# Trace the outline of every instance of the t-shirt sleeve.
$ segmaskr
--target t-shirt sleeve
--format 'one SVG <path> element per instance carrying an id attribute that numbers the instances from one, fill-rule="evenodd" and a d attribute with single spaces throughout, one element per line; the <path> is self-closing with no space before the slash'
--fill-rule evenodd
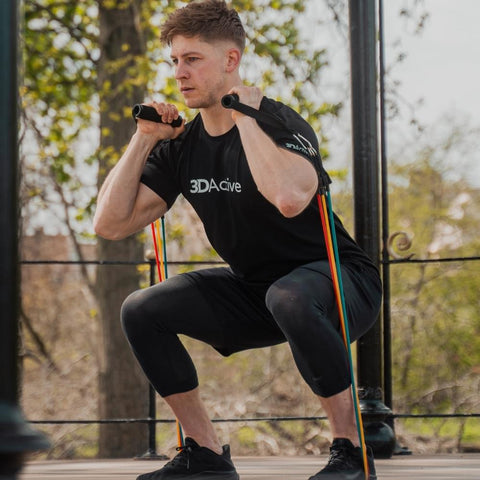
<path id="1" fill-rule="evenodd" d="M 299 114 L 289 107 L 278 102 L 274 102 L 264 98 L 261 105 L 260 109 L 276 117 L 280 123 L 284 125 L 283 129 L 261 122 L 259 122 L 262 128 L 275 142 L 279 146 L 295 152 L 309 159 L 313 156 L 318 155 L 319 148 L 317 136 L 311 127 Z"/>
<path id="2" fill-rule="evenodd" d="M 264 97 L 261 104 L 260 109 L 276 117 L 285 128 L 280 128 L 260 121 L 259 124 L 264 131 L 268 134 L 279 147 L 287 149 L 304 157 L 313 164 L 319 175 L 323 184 L 328 184 L 332 182 L 323 167 L 319 151 L 318 139 L 313 129 L 299 114 L 289 107 L 281 103 L 270 100 Z"/>
<path id="3" fill-rule="evenodd" d="M 150 154 L 145 165 L 140 181 L 152 190 L 164 200 L 167 204 L 168 208 L 172 206 L 180 192 L 173 165 L 175 157 L 172 153 L 173 148 L 170 140 L 160 142 L 156 145 Z"/>

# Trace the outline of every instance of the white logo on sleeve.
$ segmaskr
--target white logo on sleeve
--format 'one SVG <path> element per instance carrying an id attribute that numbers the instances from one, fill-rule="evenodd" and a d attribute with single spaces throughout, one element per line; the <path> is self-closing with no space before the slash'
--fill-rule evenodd
<path id="1" fill-rule="evenodd" d="M 200 179 L 190 179 L 190 193 L 209 193 L 213 191 L 223 192 L 241 193 L 241 184 L 238 182 L 232 182 L 227 178 L 223 180 L 218 183 L 212 178 L 210 180 L 204 179 L 198 178 Z"/>
<path id="2" fill-rule="evenodd" d="M 299 144 L 286 143 L 286 148 L 299 151 L 305 153 L 311 157 L 315 157 L 318 153 L 312 145 L 310 141 L 299 133 L 292 136 L 297 140 Z"/>

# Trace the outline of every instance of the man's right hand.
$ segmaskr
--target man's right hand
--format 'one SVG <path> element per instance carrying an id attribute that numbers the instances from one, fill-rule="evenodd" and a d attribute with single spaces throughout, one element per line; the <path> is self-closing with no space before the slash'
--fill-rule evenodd
<path id="1" fill-rule="evenodd" d="M 153 107 L 162 118 L 163 123 L 159 123 L 139 118 L 137 120 L 137 132 L 142 134 L 155 136 L 156 141 L 168 139 L 173 139 L 180 135 L 185 130 L 184 121 L 180 126 L 175 128 L 169 124 L 179 117 L 179 113 L 176 107 L 172 104 L 152 102 L 144 104 Z"/>

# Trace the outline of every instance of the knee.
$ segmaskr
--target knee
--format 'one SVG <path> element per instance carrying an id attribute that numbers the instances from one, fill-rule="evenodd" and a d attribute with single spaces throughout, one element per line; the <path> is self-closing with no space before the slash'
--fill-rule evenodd
<path id="1" fill-rule="evenodd" d="M 132 344 L 137 339 L 142 339 L 151 335 L 156 331 L 160 332 L 165 328 L 164 321 L 165 316 L 162 311 L 163 303 L 160 299 L 161 295 L 147 288 L 138 290 L 130 294 L 124 301 L 121 307 L 120 316 L 121 323 L 124 333 Z"/>
<path id="2" fill-rule="evenodd" d="M 175 316 L 176 308 L 175 304 L 168 301 L 168 292 L 164 292 L 160 289 L 153 287 L 138 290 L 130 294 L 125 300 L 122 305 L 120 315 L 122 327 L 127 337 L 132 344 L 137 339 L 143 339 L 150 336 L 167 333 L 176 333 Z"/>
<path id="3" fill-rule="evenodd" d="M 267 307 L 279 325 L 284 331 L 298 328 L 312 320 L 312 317 L 316 318 L 325 314 L 322 307 L 305 290 L 298 286 L 287 281 L 281 281 L 272 285 L 267 292 L 266 297 L 266 303 Z"/>
<path id="4" fill-rule="evenodd" d="M 123 331 L 129 340 L 135 338 L 138 332 L 143 330 L 142 320 L 143 316 L 140 312 L 141 308 L 141 302 L 139 297 L 141 297 L 141 291 L 136 291 L 129 295 L 124 301 L 121 307 L 120 318 Z"/>
<path id="5" fill-rule="evenodd" d="M 266 305 L 268 309 L 274 317 L 281 316 L 286 316 L 296 311 L 296 307 L 300 304 L 299 294 L 286 286 L 277 282 L 268 289 L 266 296 Z"/>

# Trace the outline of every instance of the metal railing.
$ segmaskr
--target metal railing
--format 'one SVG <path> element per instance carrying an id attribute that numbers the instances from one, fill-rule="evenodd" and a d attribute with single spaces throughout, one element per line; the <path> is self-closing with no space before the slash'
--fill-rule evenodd
<path id="1" fill-rule="evenodd" d="M 148 417 L 144 418 L 85 419 L 29 419 L 28 422 L 34 425 L 51 425 L 74 424 L 86 425 L 105 424 L 135 424 L 142 423 L 148 425 L 148 451 L 139 458 L 162 458 L 163 456 L 157 454 L 156 439 L 156 428 L 158 424 L 171 424 L 177 421 L 173 418 L 156 418 L 156 393 L 150 384 L 149 388 Z M 149 266 L 149 275 L 150 285 L 155 284 L 156 270 L 155 259 L 136 261 L 70 260 L 24 260 L 19 263 L 23 265 L 93 265 L 100 266 L 142 265 Z M 327 421 L 327 416 L 277 416 L 263 417 L 244 417 L 214 418 L 211 422 L 218 423 L 280 422 L 301 421 Z M 387 416 L 387 420 L 392 422 L 396 419 L 452 419 L 456 418 L 467 419 L 480 418 L 480 413 L 393 413 Z M 461 262 L 480 261 L 480 256 L 470 256 L 466 257 L 455 257 L 432 259 L 398 259 L 382 260 L 382 264 L 388 263 L 394 265 L 405 264 Z M 224 261 L 209 260 L 207 261 L 168 261 L 169 265 L 183 266 L 214 265 L 225 265 Z M 383 367 L 385 382 L 391 382 L 392 374 L 391 358 L 385 358 Z M 387 326 L 386 330 L 390 331 L 389 325 L 391 321 L 389 316 L 383 319 Z M 386 393 L 391 395 L 391 391 L 386 387 Z M 390 300 L 389 296 L 386 300 Z"/>

